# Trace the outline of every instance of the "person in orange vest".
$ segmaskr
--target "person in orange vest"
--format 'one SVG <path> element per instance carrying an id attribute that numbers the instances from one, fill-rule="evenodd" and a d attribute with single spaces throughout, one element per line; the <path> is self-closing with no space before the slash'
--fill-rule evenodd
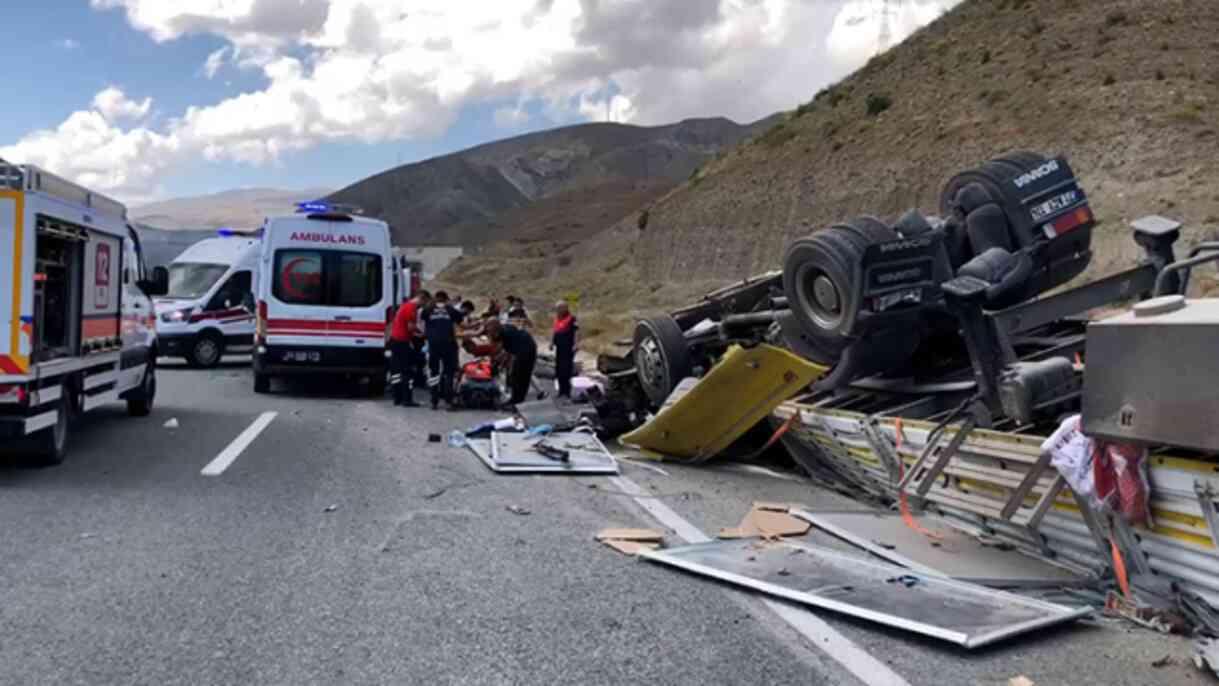
<path id="1" fill-rule="evenodd" d="M 391 368 L 397 378 L 393 393 L 395 406 L 418 407 L 413 397 L 414 386 L 422 374 L 422 352 L 423 336 L 419 324 L 420 310 L 430 304 L 431 296 L 428 291 L 420 289 L 416 295 L 398 308 L 391 327 L 390 345 L 391 355 Z"/>
<path id="2" fill-rule="evenodd" d="M 574 365 L 577 342 L 578 324 L 566 301 L 556 302 L 551 347 L 555 354 L 555 375 L 558 386 L 558 395 L 570 399 L 571 395 L 571 380 L 574 375 Z"/>

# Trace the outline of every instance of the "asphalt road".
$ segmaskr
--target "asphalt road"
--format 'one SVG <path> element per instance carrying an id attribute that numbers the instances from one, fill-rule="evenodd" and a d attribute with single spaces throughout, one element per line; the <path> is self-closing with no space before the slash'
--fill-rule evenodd
<path id="1" fill-rule="evenodd" d="M 0 465 L 0 684 L 231 684 L 384 683 L 557 684 L 857 684 L 897 676 L 912 684 L 999 684 L 1024 673 L 1038 683 L 1208 683 L 1186 661 L 1186 642 L 1108 622 L 1070 627 L 972 653 L 822 613 L 826 633 L 787 621 L 754 595 L 618 554 L 596 543 L 592 535 L 605 526 L 659 526 L 650 514 L 608 477 L 495 476 L 467 451 L 428 441 L 428 435 L 466 427 L 493 415 L 404 410 L 325 384 L 280 386 L 272 396 L 254 396 L 248 368 L 237 363 L 210 372 L 163 366 L 157 407 L 149 418 L 129 419 L 119 404 L 93 412 L 75 432 L 68 462 L 55 468 L 33 469 L 9 460 Z M 799 479 L 744 472 L 729 466 L 698 469 L 664 465 L 664 473 L 624 462 L 626 479 L 705 533 L 738 522 L 752 500 L 787 500 L 840 509 L 860 506 Z M 267 411 L 277 414 L 218 477 L 200 472 Z M 893 671 L 851 674 L 841 653 L 843 642 Z M 1172 654 L 1175 663 L 1155 669 L 1151 662 Z"/>

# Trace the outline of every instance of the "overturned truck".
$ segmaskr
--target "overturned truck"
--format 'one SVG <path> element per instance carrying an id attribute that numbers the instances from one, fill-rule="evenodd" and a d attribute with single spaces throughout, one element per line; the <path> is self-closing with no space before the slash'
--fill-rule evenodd
<path id="1" fill-rule="evenodd" d="M 1184 300 L 1190 268 L 1219 257 L 1219 244 L 1201 244 L 1179 263 L 1173 250 L 1181 225 L 1157 216 L 1133 222 L 1133 239 L 1143 251 L 1140 261 L 1126 270 L 1077 287 L 1065 288 L 1089 266 L 1095 217 L 1067 159 L 1017 151 L 950 178 L 941 195 L 939 217 L 910 211 L 892 223 L 865 216 L 821 230 L 788 245 L 782 269 L 733 284 L 671 314 L 639 321 L 629 356 L 598 360 L 619 405 L 639 413 L 659 407 L 683 378 L 704 374 L 731 345 L 775 344 L 831 368 L 804 393 L 778 406 L 770 422 L 791 424 L 783 440 L 799 464 L 818 477 L 881 501 L 905 500 L 1038 555 L 1097 574 L 1109 571 L 1115 546 L 1135 573 L 1164 575 L 1194 597 L 1219 605 L 1219 521 L 1213 501 L 1219 496 L 1219 437 L 1208 426 L 1218 362 L 1203 342 L 1219 334 L 1219 301 Z M 1073 493 L 1040 447 L 1065 417 L 1083 412 L 1083 431 L 1111 440 L 1131 441 L 1150 447 L 1151 520 L 1135 527 Z M 1136 303 L 1134 314 L 1092 323 L 1090 312 Z"/>

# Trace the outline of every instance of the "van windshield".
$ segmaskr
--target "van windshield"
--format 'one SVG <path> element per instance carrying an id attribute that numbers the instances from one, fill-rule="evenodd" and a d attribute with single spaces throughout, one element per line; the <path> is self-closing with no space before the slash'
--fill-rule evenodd
<path id="1" fill-rule="evenodd" d="M 367 307 L 382 301 L 382 260 L 378 255 L 345 251 L 288 249 L 276 252 L 272 294 L 283 303 L 343 307 Z"/>
<path id="2" fill-rule="evenodd" d="M 229 265 L 204 263 L 173 263 L 168 267 L 169 275 L 167 297 L 181 299 L 196 299 L 207 293 L 212 287 L 229 269 Z"/>

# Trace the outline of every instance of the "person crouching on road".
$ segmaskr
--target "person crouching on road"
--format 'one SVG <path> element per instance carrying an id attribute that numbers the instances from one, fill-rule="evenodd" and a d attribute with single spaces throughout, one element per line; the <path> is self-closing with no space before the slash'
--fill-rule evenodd
<path id="1" fill-rule="evenodd" d="M 497 343 L 504 352 L 512 356 L 512 362 L 508 372 L 508 384 L 510 392 L 510 404 L 515 405 L 527 400 L 537 356 L 537 346 L 532 336 L 526 331 L 511 324 L 501 324 L 497 321 L 491 320 L 485 324 L 485 332 L 492 342 Z"/>
<path id="2" fill-rule="evenodd" d="M 558 395 L 570 399 L 571 395 L 571 380 L 574 375 L 574 366 L 577 341 L 578 324 L 566 301 L 560 301 L 556 303 L 551 347 L 555 354 L 555 374 L 558 385 Z"/>
<path id="3" fill-rule="evenodd" d="M 432 387 L 431 400 L 432 410 L 437 409 L 442 398 L 451 409 L 452 406 L 452 386 L 458 362 L 458 326 L 463 318 L 461 312 L 451 306 L 447 294 L 443 291 L 438 291 L 433 302 L 422 310 L 422 318 L 428 346 L 428 363 L 430 375 L 438 378 L 438 383 Z"/>
<path id="4" fill-rule="evenodd" d="M 414 386 L 422 372 L 422 363 L 418 341 L 420 336 L 419 323 L 420 310 L 430 303 L 431 295 L 425 290 L 420 290 L 415 296 L 400 306 L 395 314 L 391 329 L 390 344 L 392 370 L 397 379 L 393 392 L 395 406 L 418 407 L 413 397 Z"/>

